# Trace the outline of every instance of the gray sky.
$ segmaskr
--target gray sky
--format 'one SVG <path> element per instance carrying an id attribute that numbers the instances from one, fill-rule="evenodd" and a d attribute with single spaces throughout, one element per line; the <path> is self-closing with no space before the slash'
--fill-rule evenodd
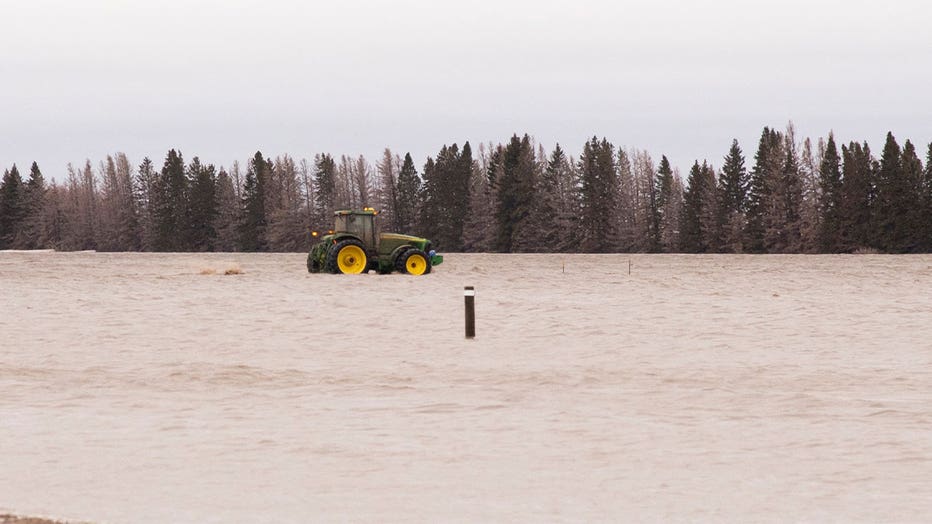
<path id="1" fill-rule="evenodd" d="M 719 167 L 733 137 L 739 140 L 751 164 L 761 128 L 795 122 L 798 136 L 824 136 L 832 128 L 839 140 L 867 140 L 878 154 L 886 131 L 917 143 L 923 157 L 932 135 L 932 4 L 926 1 L 792 0 L 762 3 L 736 0 L 627 2 L 594 0 L 556 1 L 330 0 L 325 2 L 280 0 L 127 1 L 105 0 L 0 0 L 0 169 L 16 163 L 24 173 L 35 159 L 47 176 L 61 180 L 68 162 L 98 161 L 120 150 L 136 165 L 147 154 L 160 166 L 169 147 L 221 166 L 248 159 L 258 149 L 267 155 L 290 154 L 298 159 L 320 153 L 365 155 L 373 162 L 385 147 L 413 154 L 418 168 L 445 143 L 505 141 L 514 133 L 529 133 L 549 149 L 558 141 L 575 156 L 588 136 L 604 136 L 618 146 L 645 148 L 657 158 L 663 153 L 681 170 L 706 157 Z"/>

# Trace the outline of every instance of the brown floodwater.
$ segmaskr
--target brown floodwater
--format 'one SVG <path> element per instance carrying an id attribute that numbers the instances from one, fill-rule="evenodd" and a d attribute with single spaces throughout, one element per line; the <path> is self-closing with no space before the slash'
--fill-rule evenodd
<path id="1" fill-rule="evenodd" d="M 110 523 L 374 521 L 409 522 L 464 521 L 927 521 L 932 513 L 932 256 L 451 255 L 429 275 L 309 275 L 302 254 L 130 254 L 4 252 L 0 254 L 0 512 Z M 477 338 L 464 339 L 463 288 L 476 286 Z"/>

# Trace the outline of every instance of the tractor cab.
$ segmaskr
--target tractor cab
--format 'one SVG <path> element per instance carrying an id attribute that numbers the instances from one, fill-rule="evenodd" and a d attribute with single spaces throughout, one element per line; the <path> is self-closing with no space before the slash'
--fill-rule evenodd
<path id="1" fill-rule="evenodd" d="M 374 217 L 377 213 L 373 208 L 366 208 L 362 211 L 356 210 L 341 210 L 335 212 L 335 216 L 334 233 L 348 233 L 359 238 L 368 249 L 373 250 L 377 248 L 378 235 L 376 230 Z"/>

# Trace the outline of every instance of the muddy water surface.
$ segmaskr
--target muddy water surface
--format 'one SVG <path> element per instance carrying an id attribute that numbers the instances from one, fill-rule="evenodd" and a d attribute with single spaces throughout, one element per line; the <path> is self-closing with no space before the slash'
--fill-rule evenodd
<path id="1" fill-rule="evenodd" d="M 0 512 L 114 523 L 376 521 L 926 521 L 932 513 L 932 256 L 576 256 L 446 254 L 446 262 L 427 277 L 308 275 L 303 255 L 28 253 L 0 253 Z M 477 339 L 467 342 L 463 336 L 463 285 L 477 287 Z"/>

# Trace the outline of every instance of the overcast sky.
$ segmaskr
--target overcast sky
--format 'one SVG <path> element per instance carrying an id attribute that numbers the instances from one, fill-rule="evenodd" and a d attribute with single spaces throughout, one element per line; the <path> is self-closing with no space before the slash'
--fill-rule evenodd
<path id="1" fill-rule="evenodd" d="M 831 128 L 839 140 L 868 140 L 878 154 L 886 131 L 892 130 L 899 140 L 913 139 L 923 156 L 932 137 L 932 3 L 926 1 L 794 0 L 760 3 L 747 0 L 672 1 L 390 0 L 203 0 L 118 1 L 114 0 L 0 0 L 0 169 L 16 163 L 24 173 L 35 159 L 47 176 L 61 180 L 67 163 L 97 162 L 110 153 L 125 151 L 135 165 L 148 155 L 160 166 L 169 147 L 219 166 L 247 160 L 255 151 L 311 158 L 315 153 L 365 155 L 373 162 L 386 146 L 398 153 L 412 152 L 418 168 L 445 143 L 505 141 L 514 133 L 529 133 L 549 150 L 557 141 L 575 156 L 588 136 L 606 137 L 616 145 L 646 149 L 658 158 L 665 153 L 681 171 L 705 157 L 719 167 L 733 137 L 739 140 L 751 164 L 761 128 L 795 122 L 799 136 L 825 136 Z"/>

